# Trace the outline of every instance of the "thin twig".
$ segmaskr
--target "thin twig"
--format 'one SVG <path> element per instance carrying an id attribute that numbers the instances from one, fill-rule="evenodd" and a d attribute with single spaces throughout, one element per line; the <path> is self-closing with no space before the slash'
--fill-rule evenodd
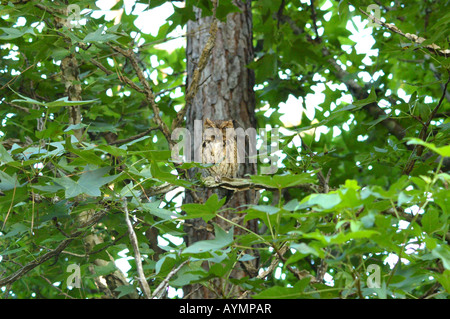
<path id="1" fill-rule="evenodd" d="M 357 99 L 364 99 L 368 97 L 367 90 L 352 79 L 351 75 L 338 64 L 335 58 L 331 57 L 332 55 L 330 51 L 327 47 L 323 46 L 322 49 L 322 53 L 324 57 L 329 57 L 328 61 L 335 70 L 334 71 L 335 76 L 345 84 L 352 95 Z M 399 140 L 402 140 L 405 136 L 406 131 L 395 119 L 388 117 L 383 109 L 379 107 L 377 103 L 372 103 L 363 107 L 370 115 L 376 119 L 382 117 L 387 117 L 380 122 L 385 128 Z M 300 35 L 304 34 L 308 42 L 316 44 L 316 41 L 308 34 L 305 31 L 302 27 L 299 27 L 293 19 L 286 15 L 280 15 L 274 14 L 273 17 L 278 20 L 289 25 L 295 35 Z M 406 147 L 412 149 L 408 144 Z"/>
<path id="2" fill-rule="evenodd" d="M 183 299 L 190 299 L 188 298 L 203 287 L 201 284 L 198 284 L 197 288 L 192 290 L 192 291 L 187 294 L 188 295 L 183 296 Z"/>
<path id="3" fill-rule="evenodd" d="M 84 233 L 83 228 L 90 226 L 96 223 L 106 214 L 106 210 L 103 210 L 98 213 L 94 215 L 88 220 L 84 223 L 80 224 L 78 227 L 79 230 L 71 234 L 70 237 L 62 241 L 56 248 L 27 264 L 23 267 L 16 271 L 12 274 L 4 278 L 0 279 L 0 287 L 1 287 L 14 282 L 19 279 L 27 273 L 45 262 L 59 255 L 71 242 Z"/>
<path id="4" fill-rule="evenodd" d="M 425 142 L 428 133 L 428 129 L 432 121 L 439 109 L 446 95 L 447 89 L 450 82 L 450 70 L 449 72 L 449 78 L 444 86 L 443 93 L 438 103 L 431 113 L 428 119 L 424 124 L 419 134 L 419 138 Z M 420 157 L 422 154 L 425 146 L 416 144 L 404 169 L 402 174 L 409 175 L 412 170 L 413 170 L 417 157 Z"/>
<path id="5" fill-rule="evenodd" d="M 53 284 L 50 280 L 42 275 L 39 276 L 43 279 L 54 288 L 59 291 L 61 295 L 63 295 L 68 298 L 71 299 L 78 299 L 76 298 L 75 298 L 69 295 L 63 291 L 58 287 Z"/>
<path id="6" fill-rule="evenodd" d="M 441 82 L 440 84 L 441 86 L 441 88 L 445 93 L 446 100 L 450 102 L 450 94 L 448 91 L 444 90 L 444 86 L 445 86 L 442 82 L 440 73 L 432 62 L 430 62 L 429 65 L 430 70 L 432 71 L 436 79 Z M 430 59 L 430 56 L 425 56 L 426 61 L 427 60 Z"/>
<path id="7" fill-rule="evenodd" d="M 169 143 L 171 147 L 174 143 L 171 138 L 171 135 L 168 127 L 165 122 L 161 119 L 160 110 L 155 101 L 155 95 L 147 80 L 144 75 L 144 73 L 139 65 L 139 61 L 135 53 L 132 49 L 128 50 L 125 50 L 117 46 L 110 44 L 108 44 L 113 50 L 119 53 L 129 60 L 138 77 L 139 80 L 144 89 L 144 93 L 147 101 L 150 105 L 153 111 L 154 115 L 153 119 Z"/>
<path id="8" fill-rule="evenodd" d="M 127 143 L 131 141 L 133 141 L 147 135 L 149 133 L 155 130 L 157 130 L 160 128 L 158 127 L 151 127 L 145 131 L 133 136 L 123 139 L 114 141 L 109 143 L 109 145 L 113 145 Z"/>
<path id="9" fill-rule="evenodd" d="M 123 202 L 123 207 L 125 214 L 125 218 L 128 230 L 130 241 L 134 251 L 135 260 L 138 277 L 140 285 L 146 299 L 151 299 L 151 293 L 150 288 L 144 274 L 143 270 L 141 257 L 138 244 L 137 237 L 134 231 L 133 227 L 129 218 L 129 214 L 126 200 L 124 197 Z"/>
<path id="10" fill-rule="evenodd" d="M 448 75 L 448 79 L 443 89 L 443 93 L 438 103 L 434 109 L 432 111 L 425 125 L 428 127 L 438 111 L 446 95 L 448 86 L 450 82 L 450 71 L 449 69 Z"/>
<path id="11" fill-rule="evenodd" d="M 114 245 L 127 235 L 127 232 L 125 232 L 125 233 L 116 238 L 116 239 L 105 246 L 104 246 L 101 248 L 94 251 L 89 252 L 84 254 L 79 254 L 68 251 L 65 251 L 65 250 L 60 253 L 70 255 L 72 256 L 82 258 L 86 258 L 92 255 L 94 255 L 101 252 Z M 47 250 L 51 250 L 43 246 L 38 246 L 44 248 Z"/>
<path id="12" fill-rule="evenodd" d="M 278 10 L 276 14 L 277 18 L 278 16 L 277 23 L 277 27 L 279 30 L 281 19 L 281 18 L 283 15 L 283 13 L 285 5 L 285 0 L 281 0 L 281 2 Z"/>
<path id="13" fill-rule="evenodd" d="M 170 92 L 178 88 L 184 87 L 184 84 L 179 84 L 181 85 L 177 85 L 167 89 L 159 91 L 156 95 L 157 96 L 159 96 L 168 92 Z"/>
<path id="14" fill-rule="evenodd" d="M 280 254 L 276 253 L 271 263 L 268 268 L 260 273 L 256 278 L 260 279 L 264 279 L 265 278 L 274 271 L 277 266 L 278 268 L 278 266 L 280 262 L 280 258 L 278 254 L 284 255 L 288 248 L 288 245 L 285 244 L 279 251 L 279 253 Z M 244 299 L 250 292 L 250 290 L 245 290 L 238 299 Z"/>
<path id="15" fill-rule="evenodd" d="M 291 265 L 286 265 L 286 258 L 284 257 L 284 253 L 285 253 L 287 249 L 286 250 L 282 249 L 283 247 L 279 249 L 276 248 L 278 247 L 272 246 L 276 252 L 279 257 L 279 258 L 290 272 L 296 276 L 298 280 L 302 280 L 306 278 L 310 278 L 310 283 L 316 283 L 320 282 L 307 271 L 305 270 L 299 270 L 290 266 Z"/>
<path id="16" fill-rule="evenodd" d="M 165 194 L 181 186 L 175 185 L 173 185 L 167 182 L 165 182 L 165 183 L 159 186 L 155 186 L 149 189 L 144 190 L 142 196 L 141 194 L 141 199 L 147 199 L 147 201 L 149 197 L 154 196 L 161 194 Z"/>
<path id="17" fill-rule="evenodd" d="M 150 298 L 155 299 L 160 299 L 165 290 L 168 285 L 170 280 L 183 266 L 189 262 L 189 259 L 183 262 L 177 267 L 172 270 L 154 291 L 152 297 Z"/>
<path id="18" fill-rule="evenodd" d="M 146 92 L 127 77 L 122 75 L 118 76 L 119 80 L 124 83 L 125 83 L 135 90 L 136 91 L 140 93 L 144 93 Z M 108 75 L 114 74 L 114 72 L 110 70 L 105 67 L 98 61 L 92 58 L 91 57 L 90 62 L 96 66 L 101 70 Z"/>
<path id="19" fill-rule="evenodd" d="M 319 171 L 317 175 L 320 183 L 322 185 L 323 193 L 327 194 L 330 190 L 329 186 L 329 182 L 331 175 L 332 170 L 331 167 L 328 171 L 326 178 L 325 176 L 324 178 L 322 171 Z M 318 282 L 322 282 L 328 268 L 328 265 L 325 259 L 321 259 L 320 263 L 317 268 L 316 272 L 316 276 L 315 278 Z"/>
<path id="20" fill-rule="evenodd" d="M 329 191 L 329 181 L 331 174 L 332 169 L 330 168 L 328 172 L 326 177 L 324 177 L 322 171 L 319 171 L 317 175 L 323 189 L 323 193 L 328 193 Z"/>
<path id="21" fill-rule="evenodd" d="M 314 0 L 311 0 L 311 6 L 310 4 L 311 12 L 311 16 L 313 23 L 313 27 L 315 32 L 316 38 L 314 39 L 318 42 L 320 42 L 320 37 L 318 31 L 316 15 L 315 9 Z"/>
<path id="22" fill-rule="evenodd" d="M 30 110 L 28 108 L 24 107 L 21 106 L 14 103 L 13 103 L 6 101 L 1 102 L 4 103 L 13 107 L 28 114 L 30 113 Z"/>
<path id="23" fill-rule="evenodd" d="M 8 86 L 17 80 L 18 78 L 19 77 L 24 73 L 31 68 L 35 66 L 35 63 L 29 66 L 24 70 L 19 73 L 21 74 L 18 74 L 15 76 L 13 78 L 0 88 L 0 90 L 2 90 L 7 86 Z"/>
<path id="24" fill-rule="evenodd" d="M 417 299 L 426 299 L 433 294 L 436 289 L 441 285 L 439 284 L 441 283 L 437 282 L 431 286 L 423 295 L 422 295 Z"/>
<path id="25" fill-rule="evenodd" d="M 375 23 L 387 28 L 391 31 L 400 35 L 421 46 L 423 42 L 427 41 L 427 39 L 418 36 L 414 34 L 405 33 L 399 29 L 399 28 L 392 24 L 384 22 L 372 15 L 359 8 L 359 11 L 365 15 Z M 448 57 L 450 56 L 450 49 L 443 49 L 439 46 L 433 43 L 432 44 L 423 46 L 431 52 L 441 56 Z"/>

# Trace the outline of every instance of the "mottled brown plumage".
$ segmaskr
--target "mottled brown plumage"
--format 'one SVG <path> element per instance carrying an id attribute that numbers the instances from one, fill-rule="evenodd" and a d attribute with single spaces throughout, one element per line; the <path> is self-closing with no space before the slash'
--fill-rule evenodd
<path id="1" fill-rule="evenodd" d="M 223 177 L 232 178 L 236 177 L 238 167 L 237 158 L 236 136 L 233 123 L 231 120 L 224 120 L 213 121 L 209 119 L 205 119 L 203 126 L 202 160 L 203 164 L 214 164 L 214 165 L 206 169 L 206 175 L 213 176 L 216 182 L 220 182 Z"/>

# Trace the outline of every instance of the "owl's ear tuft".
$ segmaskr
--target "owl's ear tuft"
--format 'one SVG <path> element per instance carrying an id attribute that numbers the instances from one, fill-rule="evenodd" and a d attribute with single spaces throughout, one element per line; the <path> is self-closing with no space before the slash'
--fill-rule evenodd
<path id="1" fill-rule="evenodd" d="M 228 121 L 224 121 L 221 123 L 221 127 L 220 127 L 221 129 L 226 128 L 234 128 L 234 125 L 232 120 L 226 120 Z"/>
<path id="2" fill-rule="evenodd" d="M 204 121 L 204 125 L 206 126 L 213 127 L 215 126 L 213 122 L 208 118 L 207 117 Z"/>

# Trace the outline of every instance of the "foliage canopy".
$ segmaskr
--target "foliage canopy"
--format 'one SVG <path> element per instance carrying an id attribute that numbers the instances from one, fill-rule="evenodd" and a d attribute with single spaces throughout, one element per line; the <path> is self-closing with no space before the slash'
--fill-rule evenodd
<path id="1" fill-rule="evenodd" d="M 252 1 L 255 60 L 249 66 L 256 74 L 257 120 L 259 127 L 280 127 L 281 138 L 279 168 L 277 174 L 251 176 L 251 181 L 261 186 L 261 202 L 235 212 L 237 217 L 259 220 L 261 233 L 247 232 L 235 236 L 233 231 L 242 226 L 230 220 L 232 227 L 228 232 L 213 224 L 214 239 L 186 246 L 183 241 L 183 224 L 198 216 L 208 221 L 219 215 L 225 201 L 213 196 L 202 204 L 179 204 L 185 190 L 202 182 L 183 179 L 182 170 L 197 164 L 186 164 L 177 170 L 171 159 L 170 146 L 161 124 L 169 128 L 185 104 L 185 46 L 167 50 L 163 45 L 190 19 L 194 19 L 193 6 L 202 7 L 204 16 L 213 14 L 210 1 L 172 2 L 173 13 L 154 35 L 143 32 L 134 24 L 138 16 L 120 0 L 111 10 L 126 8 L 115 21 L 98 14 L 95 0 L 76 1 L 86 22 L 79 27 L 65 25 L 67 4 L 62 1 L 42 1 L 10 0 L 0 4 L 0 136 L 0 287 L 7 298 L 97 298 L 108 296 L 95 279 L 104 277 L 114 297 L 133 297 L 137 290 L 141 294 L 133 245 L 130 240 L 124 210 L 129 211 L 139 246 L 144 272 L 152 292 L 168 277 L 170 287 L 179 288 L 195 283 L 209 286 L 212 278 L 222 278 L 226 284 L 237 285 L 252 298 L 447 298 L 450 291 L 449 205 L 448 172 L 450 113 L 448 34 L 450 5 L 449 1 L 332 1 L 266 0 Z M 259 256 L 258 276 L 230 279 L 232 269 Z M 110 286 L 109 278 L 119 270 L 113 261 L 128 258 L 127 282 Z M 367 28 L 367 7 L 374 2 L 379 5 L 382 24 Z M 81 288 L 68 288 L 69 265 L 80 265 Z M 236 10 L 231 0 L 220 0 L 216 18 L 222 21 Z M 302 116 L 299 122 L 283 117 L 282 106 L 288 99 L 298 101 L 287 105 Z M 81 123 L 70 122 L 73 105 L 81 107 Z M 68 100 L 67 83 L 76 91 L 81 100 Z M 95 235 L 99 240 L 86 252 L 86 237 Z M 365 33 L 366 42 L 355 42 L 351 31 Z M 146 10 L 168 5 L 166 1 L 152 0 Z M 78 79 L 70 81 L 63 72 L 75 69 Z M 357 45 L 372 46 L 373 54 L 361 53 Z M 74 57 L 77 65 L 63 66 L 66 57 Z M 370 283 L 376 271 L 380 274 L 378 286 Z M 218 297 L 233 297 L 217 287 Z M 210 266 L 209 273 L 200 266 L 205 260 Z M 135 1 L 134 10 L 149 1 Z M 158 230 L 158 237 L 151 237 L 152 230 Z"/>

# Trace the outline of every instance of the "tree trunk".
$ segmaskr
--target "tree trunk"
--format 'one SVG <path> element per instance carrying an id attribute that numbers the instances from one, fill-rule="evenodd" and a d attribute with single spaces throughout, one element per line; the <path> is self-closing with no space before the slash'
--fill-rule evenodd
<path id="1" fill-rule="evenodd" d="M 186 126 L 193 137 L 194 127 L 194 120 L 203 120 L 207 118 L 214 120 L 234 120 L 235 127 L 250 128 L 256 128 L 256 123 L 254 111 L 255 107 L 254 82 L 254 72 L 246 67 L 253 59 L 251 1 L 234 1 L 242 13 L 233 13 L 229 14 L 225 23 L 219 22 L 215 45 L 207 65 L 202 73 L 199 88 L 193 102 L 187 105 Z M 209 36 L 208 30 L 213 17 L 201 17 L 200 10 L 196 9 L 196 21 L 189 21 L 187 25 L 187 87 L 189 87 L 189 81 L 192 77 L 202 51 Z M 232 196 L 223 189 L 209 191 L 201 190 L 196 193 L 199 198 L 204 201 L 215 192 L 220 197 L 228 195 L 227 207 L 237 207 L 247 204 L 254 204 L 257 199 L 257 192 L 252 190 L 236 193 Z M 189 225 L 185 225 L 186 237 L 186 244 L 189 245 L 200 240 L 213 239 L 213 234 L 201 219 L 189 220 Z M 196 299 L 201 298 L 205 299 L 229 296 L 236 297 L 239 293 L 235 287 L 228 287 L 227 291 L 210 291 L 204 287 L 194 286 L 186 287 L 185 294 L 189 298 Z M 247 163 L 240 165 L 237 177 L 242 177 L 246 174 L 256 174 L 256 164 L 249 164 L 247 159 Z M 232 274 L 232 278 L 241 278 L 250 274 L 238 265 Z M 225 230 L 229 230 L 231 225 L 216 217 L 213 221 Z M 245 226 L 255 231 L 257 226 L 256 221 L 252 221 Z M 187 191 L 185 203 L 194 202 L 191 194 Z M 232 213 L 225 213 L 221 215 L 230 219 L 238 216 Z M 195 178 L 197 171 L 192 169 L 189 173 L 189 178 Z M 244 232 L 241 229 L 234 227 L 235 236 Z M 191 148 L 195 153 L 193 140 Z"/>

